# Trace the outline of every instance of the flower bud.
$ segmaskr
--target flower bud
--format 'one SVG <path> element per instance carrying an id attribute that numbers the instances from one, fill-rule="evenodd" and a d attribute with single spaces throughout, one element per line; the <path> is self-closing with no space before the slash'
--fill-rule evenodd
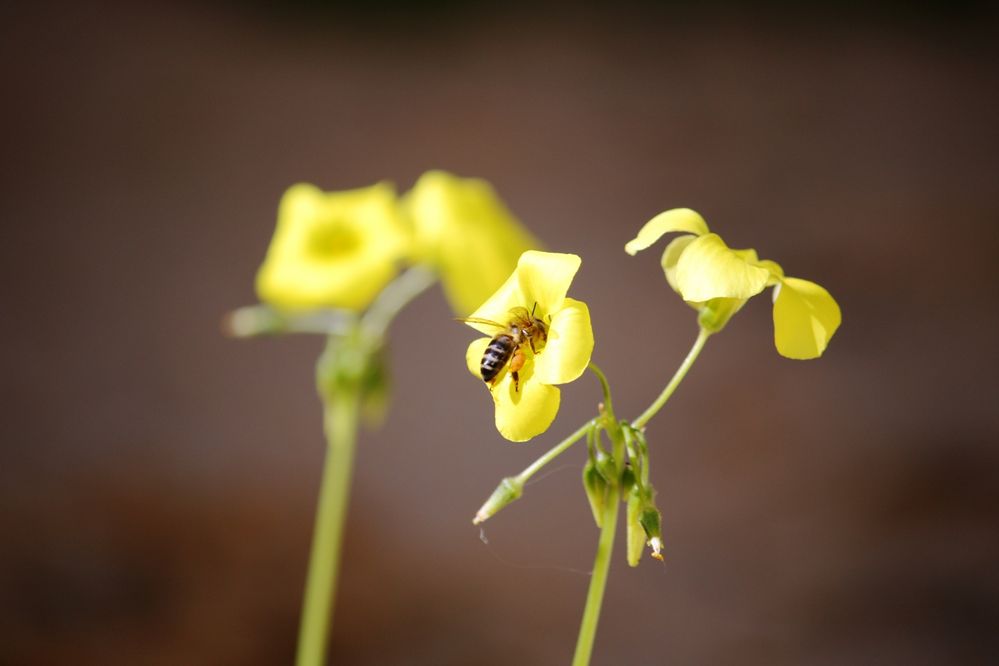
<path id="1" fill-rule="evenodd" d="M 609 484 L 597 468 L 597 462 L 590 458 L 584 467 L 582 476 L 583 484 L 597 527 L 602 527 L 603 514 L 608 500 Z"/>
<path id="2" fill-rule="evenodd" d="M 662 561 L 661 515 L 653 500 L 655 492 L 651 486 L 642 487 L 636 484 L 628 494 L 627 507 L 627 555 L 629 566 L 637 566 L 646 544 L 652 549 L 652 556 Z"/>
<path id="3" fill-rule="evenodd" d="M 637 480 L 633 468 L 630 463 L 626 463 L 625 467 L 621 475 L 621 500 L 626 502 L 630 492 L 635 485 Z"/>
<path id="4" fill-rule="evenodd" d="M 502 480 L 490 497 L 481 507 L 473 520 L 473 524 L 480 524 L 492 516 L 504 507 L 517 499 L 521 496 L 523 489 L 523 482 L 516 477 L 507 477 Z"/>
<path id="5" fill-rule="evenodd" d="M 609 486 L 615 485 L 618 481 L 617 474 L 617 468 L 612 456 L 599 451 L 596 455 L 596 469 L 600 475 Z"/>
<path id="6" fill-rule="evenodd" d="M 627 528 L 627 559 L 629 566 L 634 567 L 638 565 L 646 540 L 645 532 L 639 520 L 642 514 L 643 499 L 641 490 L 636 486 L 628 493 L 626 514 Z"/>
<path id="7" fill-rule="evenodd" d="M 644 531 L 647 540 L 647 544 L 652 550 L 652 557 L 661 561 L 663 560 L 662 554 L 661 513 L 651 502 L 642 512 L 639 518 L 639 522 Z"/>

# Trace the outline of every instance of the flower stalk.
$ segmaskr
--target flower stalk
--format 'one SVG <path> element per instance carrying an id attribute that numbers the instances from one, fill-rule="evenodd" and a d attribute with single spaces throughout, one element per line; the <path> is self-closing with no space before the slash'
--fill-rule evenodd
<path id="1" fill-rule="evenodd" d="M 706 328 L 701 328 L 694 344 L 668 384 L 654 402 L 638 417 L 632 422 L 632 426 L 637 429 L 643 428 L 653 416 L 658 413 L 670 398 L 698 357 L 711 333 Z"/>
<path id="2" fill-rule="evenodd" d="M 362 317 L 351 316 L 349 324 L 330 335 L 316 368 L 317 388 L 324 406 L 324 429 L 327 445 L 302 609 L 296 666 L 320 666 L 324 664 L 335 601 L 360 415 L 365 408 L 384 399 L 386 389 L 381 358 L 388 327 L 393 319 L 405 305 L 435 282 L 435 275 L 425 270 L 414 267 L 389 284 Z"/>
<path id="3" fill-rule="evenodd" d="M 605 504 L 599 540 L 582 620 L 573 659 L 572 666 L 588 666 L 591 657 L 608 576 L 615 538 L 619 506 L 617 501 L 609 501 Z"/>
<path id="4" fill-rule="evenodd" d="M 615 538 L 621 492 L 621 482 L 625 467 L 625 444 L 623 431 L 615 416 L 607 376 L 592 362 L 589 368 L 599 379 L 604 397 L 601 410 L 601 421 L 612 442 L 612 458 L 614 474 L 609 481 L 608 500 L 603 503 L 603 513 L 600 519 L 600 535 L 572 665 L 577 666 L 588 666 L 591 657 L 608 577 Z"/>
<path id="5" fill-rule="evenodd" d="M 401 308 L 439 280 L 458 315 L 466 315 L 491 294 L 511 271 L 521 254 L 537 244 L 484 181 L 457 178 L 442 171 L 427 173 L 402 200 L 387 182 L 352 190 L 327 192 L 305 182 L 291 186 L 281 199 L 274 234 L 256 278 L 256 291 L 261 304 L 236 309 L 223 320 L 223 332 L 237 338 L 299 333 L 327 335 L 327 345 L 316 366 L 317 387 L 322 401 L 327 444 L 301 619 L 297 665 L 318 666 L 324 662 L 336 587 L 356 441 L 361 418 L 369 425 L 379 423 L 386 410 L 389 381 L 385 350 L 388 327 Z"/>
<path id="6" fill-rule="evenodd" d="M 662 559 L 661 552 L 662 544 L 659 512 L 652 503 L 651 496 L 654 492 L 648 482 L 647 448 L 640 430 L 661 410 L 690 370 L 711 334 L 708 330 L 701 328 L 697 338 L 684 360 L 655 401 L 638 417 L 629 424 L 615 420 L 606 376 L 593 364 L 589 367 L 599 379 L 604 393 L 603 413 L 604 423 L 613 446 L 612 457 L 616 474 L 609 494 L 614 501 L 605 502 L 599 523 L 601 531 L 572 666 L 588 666 L 591 656 L 608 576 L 619 510 L 619 499 L 629 502 L 629 541 L 636 541 L 640 549 L 647 539 L 656 559 Z M 625 465 L 626 454 L 639 469 L 637 477 Z M 638 554 L 629 552 L 629 565 L 637 565 Z M 629 470 L 632 488 L 625 488 L 624 480 Z M 628 441 L 636 436 L 640 436 L 640 447 L 633 440 L 629 447 Z M 635 550 L 633 543 L 628 550 Z"/>
<path id="7" fill-rule="evenodd" d="M 347 512 L 356 444 L 360 399 L 359 394 L 341 392 L 337 399 L 324 407 L 324 428 L 328 444 L 326 451 L 301 616 L 296 666 L 320 666 L 325 660 L 341 557 L 343 535 Z"/>

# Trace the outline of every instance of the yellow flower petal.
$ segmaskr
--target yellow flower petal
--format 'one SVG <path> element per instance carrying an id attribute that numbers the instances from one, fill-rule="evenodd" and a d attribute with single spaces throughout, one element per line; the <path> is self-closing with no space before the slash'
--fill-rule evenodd
<path id="1" fill-rule="evenodd" d="M 743 249 L 739 249 L 729 248 L 731 252 L 744 261 L 755 266 L 759 264 L 759 260 L 757 252 L 753 248 Z"/>
<path id="2" fill-rule="evenodd" d="M 473 311 L 497 289 L 514 269 L 521 254 L 527 250 L 538 246 L 537 242 L 516 220 L 485 180 L 458 178 L 443 171 L 431 171 L 423 175 L 405 198 L 404 204 L 414 227 L 417 260 L 429 263 L 440 273 L 445 294 L 457 315 L 464 316 Z"/>
<path id="3" fill-rule="evenodd" d="M 394 191 L 386 183 L 355 190 L 326 193 L 306 183 L 292 186 L 285 194 L 279 208 L 277 227 L 266 257 L 258 273 L 256 283 L 259 299 L 280 309 L 297 310 L 331 307 L 359 310 L 367 306 L 396 272 L 396 262 L 405 246 L 406 238 L 399 217 Z"/>
<path id="4" fill-rule="evenodd" d="M 755 265 L 766 270 L 771 274 L 767 281 L 767 286 L 776 286 L 784 277 L 784 272 L 781 266 L 772 260 L 762 260 L 755 263 Z"/>
<path id="5" fill-rule="evenodd" d="M 521 288 L 518 274 L 515 270 L 493 295 L 483 303 L 469 316 L 474 319 L 492 321 L 504 327 L 510 321 L 511 309 L 524 306 L 525 299 Z M 466 324 L 483 334 L 491 336 L 495 335 L 499 329 L 495 326 L 470 321 Z"/>
<path id="6" fill-rule="evenodd" d="M 526 441 L 544 432 L 554 420 L 560 404 L 560 392 L 558 388 L 542 383 L 533 376 L 533 364 L 529 363 L 520 370 L 520 391 L 514 391 L 514 383 L 508 371 L 492 391 L 495 407 L 495 417 L 496 427 L 503 437 L 511 441 L 519 442 Z"/>
<path id="7" fill-rule="evenodd" d="M 545 318 L 561 309 L 569 287 L 581 264 L 581 260 L 577 255 L 534 251 L 528 251 L 523 254 L 518 262 L 517 271 L 524 300 L 522 305 L 531 311 L 537 303 L 535 315 L 540 318 Z"/>
<path id="8" fill-rule="evenodd" d="M 676 265 L 675 280 L 677 290 L 686 301 L 699 302 L 721 297 L 728 298 L 746 299 L 761 292 L 765 287 L 770 275 L 769 271 L 749 263 L 735 251 L 731 250 L 717 234 L 706 234 L 694 240 L 683 250 Z"/>
<path id="9" fill-rule="evenodd" d="M 587 304 L 565 297 L 562 309 L 553 315 L 549 328 L 547 345 L 535 357 L 535 369 L 534 380 L 547 384 L 561 384 L 575 380 L 584 372 L 590 361 L 594 344 L 590 317 Z"/>
<path id="10" fill-rule="evenodd" d="M 667 281 L 673 290 L 679 293 L 679 289 L 676 280 L 676 266 L 682 253 L 690 243 L 696 240 L 697 236 L 691 235 L 682 235 L 672 240 L 667 246 L 662 256 L 661 262 Z"/>
<path id="11" fill-rule="evenodd" d="M 765 286 L 774 286 L 779 283 L 784 276 L 783 270 L 781 266 L 772 260 L 760 260 L 757 253 L 754 249 L 732 249 L 732 252 L 749 264 L 764 269 L 770 273 Z"/>
<path id="12" fill-rule="evenodd" d="M 651 246 L 666 233 L 683 232 L 699 236 L 709 233 L 707 225 L 703 218 L 693 210 L 684 208 L 678 208 L 661 213 L 645 224 L 634 239 L 626 244 L 625 250 L 628 254 L 632 255 Z"/>
<path id="13" fill-rule="evenodd" d="M 534 251 L 529 251 L 522 254 L 514 272 L 500 288 L 469 317 L 490 320 L 505 325 L 510 319 L 512 308 L 535 309 L 535 315 L 543 319 L 561 309 L 568 288 L 581 263 L 577 255 Z M 469 322 L 470 326 L 487 335 L 494 335 L 497 328 Z"/>
<path id="14" fill-rule="evenodd" d="M 841 322 L 841 312 L 837 303 L 825 289 L 810 281 L 788 277 L 776 288 L 773 313 L 775 344 L 779 353 L 788 358 L 805 360 L 820 357 Z"/>
<path id="15" fill-rule="evenodd" d="M 471 342 L 466 352 L 466 363 L 469 371 L 475 376 L 481 379 L 481 360 L 484 354 L 486 348 L 492 338 L 480 338 Z"/>

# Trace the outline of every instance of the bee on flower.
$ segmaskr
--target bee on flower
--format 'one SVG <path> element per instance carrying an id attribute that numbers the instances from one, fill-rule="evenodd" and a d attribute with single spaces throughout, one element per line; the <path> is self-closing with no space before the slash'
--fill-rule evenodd
<path id="1" fill-rule="evenodd" d="M 568 289 L 581 263 L 577 255 L 529 251 L 522 254 L 513 273 L 494 294 L 464 321 L 470 326 L 486 336 L 473 341 L 465 352 L 469 372 L 485 381 L 494 400 L 496 425 L 500 433 L 510 441 L 526 441 L 547 430 L 556 416 L 560 402 L 560 392 L 557 386 L 577 379 L 589 364 L 594 344 L 589 312 L 586 304 L 567 297 Z"/>

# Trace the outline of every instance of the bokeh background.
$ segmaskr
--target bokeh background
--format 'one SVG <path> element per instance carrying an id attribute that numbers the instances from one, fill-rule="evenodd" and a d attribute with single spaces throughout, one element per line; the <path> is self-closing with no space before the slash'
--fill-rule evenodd
<path id="1" fill-rule="evenodd" d="M 635 416 L 657 393 L 695 338 L 694 318 L 663 282 L 655 253 L 630 259 L 621 248 L 645 220 L 666 207 L 693 206 L 735 247 L 750 246 L 831 290 L 842 306 L 845 323 L 821 361 L 792 363 L 774 353 L 768 302 L 757 298 L 715 339 L 649 434 L 667 542 L 666 565 L 647 559 L 634 571 L 617 554 L 597 641 L 594 664 L 979 664 L 999 656 L 999 357 L 999 232 L 999 34 L 994 7 L 972 3 L 848 4 L 438 3 L 58 3 L 43 1 L 0 8 L 2 293 L 0 463 L 0 664 L 285 664 L 291 661 L 323 446 L 311 371 L 322 341 L 308 337 L 234 341 L 219 333 L 223 313 L 253 300 L 252 279 L 270 239 L 277 201 L 287 185 L 303 180 L 337 190 L 389 179 L 405 190 L 429 167 L 487 178 L 548 247 L 584 256 L 572 294 L 590 304 L 597 338 L 595 358 L 609 374 L 621 414 Z M 597 535 L 578 481 L 583 449 L 571 451 L 480 534 L 469 518 L 502 476 L 518 471 L 592 413 L 599 394 L 591 379 L 566 387 L 560 417 L 548 435 L 523 446 L 507 443 L 493 430 L 491 402 L 462 362 L 471 331 L 454 323 L 438 289 L 405 310 L 393 329 L 394 407 L 384 429 L 362 435 L 330 661 L 337 665 L 567 664 L 574 642 Z"/>

